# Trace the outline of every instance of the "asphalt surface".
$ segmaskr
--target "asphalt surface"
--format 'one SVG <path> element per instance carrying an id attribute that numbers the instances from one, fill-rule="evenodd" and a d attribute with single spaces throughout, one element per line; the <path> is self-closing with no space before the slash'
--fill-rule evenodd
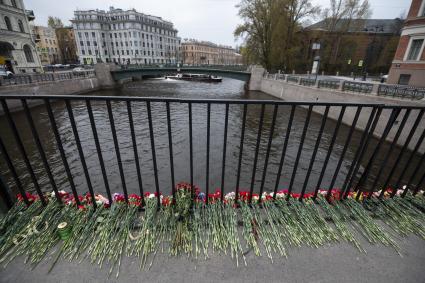
<path id="1" fill-rule="evenodd" d="M 85 259 L 80 263 L 60 260 L 56 265 L 51 273 L 48 273 L 52 260 L 44 260 L 33 270 L 23 262 L 23 258 L 16 259 L 5 268 L 0 268 L 0 282 L 137 282 L 284 282 L 404 282 L 425 282 L 424 268 L 425 260 L 425 241 L 414 236 L 398 240 L 402 251 L 402 257 L 392 248 L 362 242 L 362 246 L 367 250 L 367 254 L 361 253 L 349 244 L 345 243 L 327 246 L 315 249 L 310 247 L 292 248 L 287 249 L 288 259 L 275 256 L 273 264 L 267 257 L 257 257 L 252 252 L 247 254 L 247 266 L 236 266 L 235 262 L 227 255 L 213 255 L 208 259 L 192 259 L 185 257 L 170 257 L 166 255 L 157 255 L 150 270 L 139 270 L 139 259 L 132 257 L 124 257 L 118 279 L 113 274 L 108 278 L 109 266 L 101 268 Z"/>

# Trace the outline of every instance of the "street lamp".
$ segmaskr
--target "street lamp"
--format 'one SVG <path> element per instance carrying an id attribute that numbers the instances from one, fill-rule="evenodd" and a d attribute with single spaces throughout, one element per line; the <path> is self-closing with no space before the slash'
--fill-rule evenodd
<path id="1" fill-rule="evenodd" d="M 311 74 L 315 74 L 315 80 L 317 81 L 318 74 L 320 66 L 320 56 L 318 55 L 314 56 L 314 57 Z M 312 48 L 312 49 L 315 55 L 316 54 L 319 52 L 320 48 L 320 43 L 313 43 Z"/>

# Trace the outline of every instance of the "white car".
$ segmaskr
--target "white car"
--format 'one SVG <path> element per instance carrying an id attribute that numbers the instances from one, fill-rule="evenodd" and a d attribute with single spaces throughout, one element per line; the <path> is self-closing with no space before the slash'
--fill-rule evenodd
<path id="1" fill-rule="evenodd" d="M 77 67 L 75 68 L 71 71 L 75 74 L 80 74 L 85 72 L 87 70 L 81 67 Z"/>
<path id="2" fill-rule="evenodd" d="M 7 78 L 11 78 L 15 75 L 13 73 L 9 71 L 4 68 L 0 68 L 0 77 Z"/>

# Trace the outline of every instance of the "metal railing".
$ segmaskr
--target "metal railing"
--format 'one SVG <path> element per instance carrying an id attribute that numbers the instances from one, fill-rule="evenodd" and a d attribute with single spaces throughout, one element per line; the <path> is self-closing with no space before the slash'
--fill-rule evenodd
<path id="1" fill-rule="evenodd" d="M 20 75 L 16 75 L 11 78 L 0 78 L 0 86 L 15 85 L 21 85 L 37 83 L 44 82 L 58 81 L 65 80 L 69 80 L 95 77 L 95 70 L 86 70 L 85 71 L 75 72 L 68 72 L 46 73 L 40 74 Z"/>
<path id="2" fill-rule="evenodd" d="M 419 88 L 400 85 L 394 85 L 380 84 L 378 90 L 378 95 L 389 96 L 403 98 L 409 98 L 413 100 L 416 99 L 423 99 L 425 96 L 425 88 Z"/>
<path id="3" fill-rule="evenodd" d="M 314 86 L 316 84 L 316 80 L 314 79 L 305 78 L 301 78 L 299 83 L 300 85 L 309 86 Z"/>
<path id="4" fill-rule="evenodd" d="M 298 77 L 294 76 L 289 76 L 288 74 L 287 79 L 288 82 L 298 83 L 299 79 Z"/>
<path id="5" fill-rule="evenodd" d="M 289 192 L 300 192 L 300 202 L 308 191 L 316 197 L 319 189 L 325 188 L 329 191 L 338 185 L 345 196 L 352 190 L 370 191 L 381 188 L 399 188 L 406 184 L 405 190 L 417 191 L 425 182 L 425 155 L 415 159 L 425 137 L 424 118 L 425 107 L 407 107 L 372 104 L 295 102 L 258 100 L 222 100 L 88 96 L 24 96 L 1 96 L 0 101 L 4 115 L 3 126 L 0 135 L 0 157 L 7 170 L 1 177 L 0 190 L 10 207 L 15 192 L 21 193 L 25 201 L 25 192 L 31 189 L 36 191 L 39 195 L 52 190 L 56 192 L 62 187 L 70 188 L 75 197 L 82 192 L 95 193 L 95 183 L 106 191 L 107 197 L 112 201 L 112 188 L 122 190 L 127 201 L 130 189 L 144 195 L 146 176 L 142 179 L 141 167 L 149 162 L 149 177 L 153 178 L 152 189 L 156 194 L 159 206 L 161 192 L 172 191 L 174 197 L 176 167 L 187 175 L 189 184 L 202 182 L 207 196 L 213 186 L 218 187 L 222 197 L 225 189 L 235 190 L 237 199 L 242 182 L 249 184 L 250 197 L 256 192 L 260 195 L 266 190 L 277 192 L 284 184 Z M 35 125 L 35 114 L 46 118 L 45 127 L 54 137 L 55 145 L 46 146 L 44 138 Z M 10 101 L 21 102 L 24 115 L 13 116 L 8 107 Z M 177 163 L 174 152 L 178 144 L 189 151 L 188 158 Z M 128 167 L 135 168 L 133 189 L 129 187 L 125 172 Z M 34 115 L 27 105 L 35 100 L 44 102 L 43 110 L 38 107 Z M 58 168 L 63 166 L 66 176 L 65 180 L 59 184 L 56 179 Z M 377 124 L 385 128 L 379 139 L 375 139 Z M 114 172 L 107 172 L 106 161 L 115 163 Z M 400 149 L 396 146 L 401 134 L 407 137 Z M 384 142 L 390 133 L 396 131 L 392 143 Z M 38 158 L 42 167 L 35 169 L 32 158 Z M 229 144 L 229 138 L 237 133 L 237 144 Z M 149 160 L 140 160 L 143 151 L 148 152 Z M 49 157 L 56 153 L 60 158 L 53 163 Z M 299 186 L 295 186 L 295 178 L 300 175 L 302 181 Z M 167 162 L 160 167 L 157 161 L 160 156 Z M 160 187 L 159 177 L 170 181 Z M 87 164 L 88 158 L 96 160 L 96 166 Z M 310 148 L 305 146 L 307 138 L 313 140 Z M 414 143 L 414 151 L 408 151 L 408 143 Z M 355 130 L 361 123 L 364 129 L 361 133 Z M 111 148 L 105 152 L 105 142 L 111 143 Z M 248 133 L 257 137 L 247 142 Z M 219 117 L 219 122 L 212 122 L 212 116 Z M 81 134 L 83 124 L 89 132 Z M 29 136 L 32 141 L 23 141 L 23 136 Z M 65 114 L 58 117 L 59 106 Z M 231 160 L 236 166 L 227 170 Z M 77 177 L 83 178 L 85 182 L 75 182 Z M 135 127 L 141 125 L 147 125 L 144 130 Z M 158 147 L 158 139 L 166 141 Z M 204 144 L 200 144 L 200 137 L 205 137 Z M 236 128 L 228 130 L 239 120 Z M 117 174 L 118 178 L 112 179 L 111 174 Z M 305 168 L 299 164 L 307 161 Z M 343 123 L 348 125 L 342 132 Z M 29 155 L 30 147 L 35 153 Z M 140 148 L 149 145 L 149 150 Z M 195 160 L 194 155 L 203 157 Z M 285 113 L 285 120 L 280 120 Z"/>
<path id="6" fill-rule="evenodd" d="M 336 80 L 319 80 L 318 83 L 318 88 L 338 89 L 339 89 L 340 83 L 340 81 Z"/>
<path id="7" fill-rule="evenodd" d="M 363 93 L 372 93 L 373 88 L 373 84 L 366 83 L 362 83 L 349 81 L 344 81 L 343 83 L 342 90 L 345 91 L 349 91 Z"/>

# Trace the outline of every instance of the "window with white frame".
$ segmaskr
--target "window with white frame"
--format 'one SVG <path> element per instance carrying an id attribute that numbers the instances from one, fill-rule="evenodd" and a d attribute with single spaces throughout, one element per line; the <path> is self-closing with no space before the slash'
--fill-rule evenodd
<path id="1" fill-rule="evenodd" d="M 424 41 L 423 37 L 422 39 L 412 39 L 408 53 L 406 60 L 412 60 L 414 61 L 419 60 L 420 55 Z"/>

